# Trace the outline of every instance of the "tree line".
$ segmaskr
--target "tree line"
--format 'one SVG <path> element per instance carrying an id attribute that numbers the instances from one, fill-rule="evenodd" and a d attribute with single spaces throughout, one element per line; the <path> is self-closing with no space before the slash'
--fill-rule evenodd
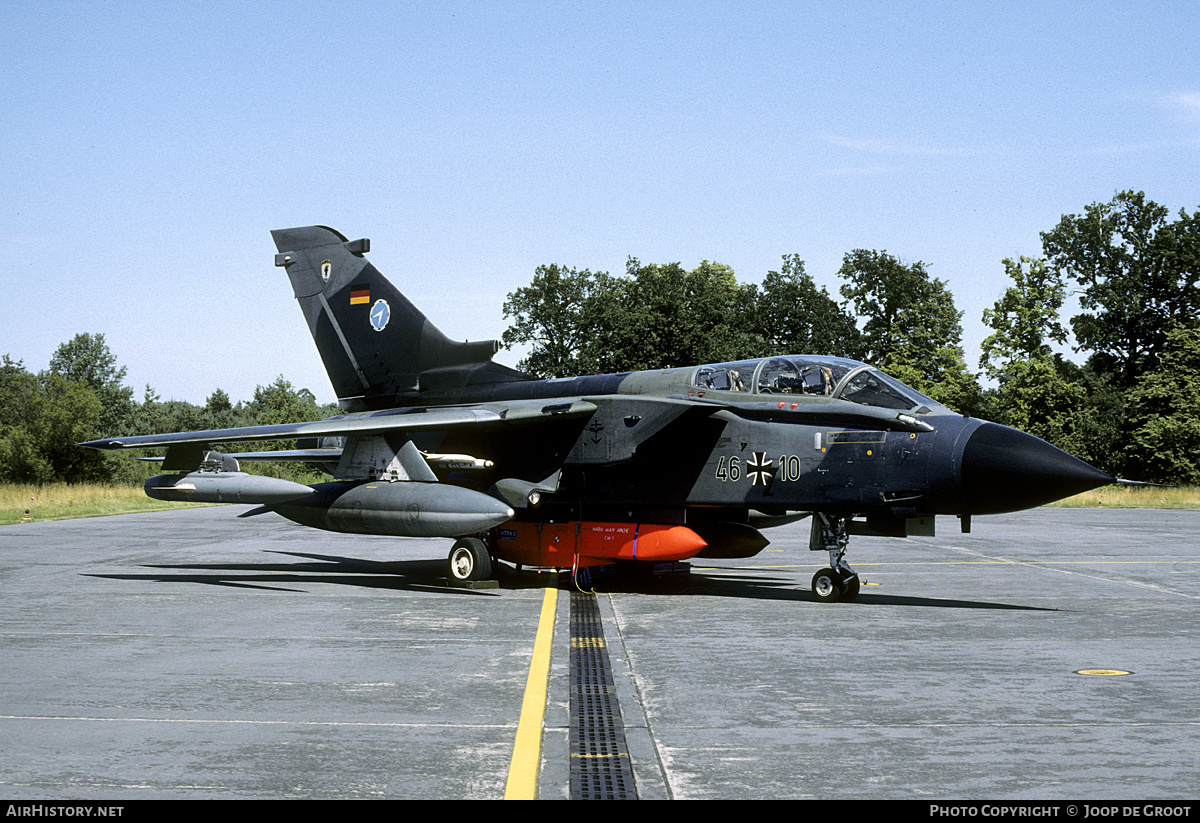
<path id="1" fill-rule="evenodd" d="M 510 294 L 503 311 L 511 321 L 503 343 L 530 347 L 519 367 L 540 377 L 664 368 L 788 353 L 826 354 L 867 361 L 951 408 L 1028 431 L 1118 476 L 1172 483 L 1200 484 L 1200 212 L 1172 214 L 1140 192 L 1122 191 L 1105 203 L 1094 203 L 1041 234 L 1042 256 L 1002 260 L 1011 285 L 981 319 L 992 332 L 983 343 L 976 374 L 963 351 L 961 317 L 946 281 L 931 277 L 922 262 L 905 263 L 884 251 L 858 249 L 847 253 L 839 270 L 841 301 L 816 285 L 798 254 L 785 255 L 778 271 L 769 271 L 760 285 L 739 283 L 730 267 L 706 261 L 690 272 L 678 264 L 646 265 L 631 257 L 622 276 L 550 265 L 538 267 L 530 284 Z M 1063 318 L 1069 288 L 1078 296 L 1081 313 Z M 1083 362 L 1070 361 L 1059 352 L 1071 339 Z"/>
<path id="2" fill-rule="evenodd" d="M 176 400 L 165 401 L 147 384 L 141 402 L 135 401 L 133 389 L 124 384 L 127 370 L 119 366 L 103 335 L 83 333 L 58 347 L 47 369 L 35 374 L 6 354 L 0 360 L 0 481 L 42 484 L 55 481 L 139 483 L 158 471 L 158 464 L 139 461 L 131 455 L 80 448 L 73 444 L 106 436 L 152 434 L 315 420 L 337 413 L 337 406 L 320 406 L 309 389 L 295 387 L 281 375 L 270 385 L 256 387 L 252 400 L 234 404 L 222 389 L 213 390 L 203 406 Z M 254 471 L 290 479 L 301 479 L 307 472 L 296 465 L 262 463 Z M 239 451 L 252 451 L 286 446 L 240 443 Z"/>
<path id="3" fill-rule="evenodd" d="M 990 330 L 974 372 L 963 351 L 961 318 L 946 280 L 931 277 L 922 262 L 905 263 L 884 251 L 857 249 L 846 254 L 839 269 L 840 301 L 813 281 L 799 255 L 789 254 L 757 284 L 740 282 L 727 265 L 704 261 L 694 269 L 629 259 L 623 276 L 546 264 L 537 268 L 530 284 L 507 295 L 503 343 L 528 350 L 518 367 L 539 377 L 621 372 L 740 360 L 783 353 L 837 355 L 871 363 L 957 411 L 1026 430 L 1118 476 L 1200 485 L 1200 212 L 1172 214 L 1140 192 L 1126 191 L 1063 218 L 1042 236 L 1042 256 L 1002 260 L 1011 285 L 981 319 Z M 148 384 L 139 403 L 102 334 L 81 334 L 59 347 L 46 370 L 34 374 L 5 354 L 0 362 L 0 480 L 26 482 L 141 481 L 157 468 L 121 455 L 77 448 L 72 444 L 108 435 L 146 434 L 314 420 L 337 412 L 336 406 L 319 406 L 311 392 L 280 378 L 256 388 L 253 399 L 235 404 L 217 388 L 203 406 L 160 398 Z M 286 464 L 263 464 L 266 473 L 296 479 L 301 469 Z M 1069 288 L 1078 296 L 1080 314 L 1063 318 Z M 1082 359 L 1077 365 L 1060 352 L 1070 341 Z"/>

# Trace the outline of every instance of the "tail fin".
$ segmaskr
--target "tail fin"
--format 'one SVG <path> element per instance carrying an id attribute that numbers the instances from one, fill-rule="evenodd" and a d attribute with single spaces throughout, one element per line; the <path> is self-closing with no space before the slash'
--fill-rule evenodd
<path id="1" fill-rule="evenodd" d="M 499 346 L 497 341 L 457 342 L 447 338 L 363 256 L 371 247 L 368 239 L 350 241 L 337 231 L 320 225 L 271 231 L 279 252 L 274 263 L 285 268 L 341 405 L 351 411 L 376 409 L 419 402 L 452 400 L 466 385 L 531 379 L 526 375 L 490 361 Z"/>

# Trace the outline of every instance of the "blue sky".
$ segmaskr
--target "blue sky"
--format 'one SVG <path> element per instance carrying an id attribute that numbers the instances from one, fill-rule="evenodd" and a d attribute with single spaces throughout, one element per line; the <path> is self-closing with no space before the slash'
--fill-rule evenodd
<path id="1" fill-rule="evenodd" d="M 140 398 L 147 382 L 162 396 L 201 403 L 217 387 L 242 401 L 280 374 L 331 402 L 332 392 L 282 270 L 274 268 L 270 229 L 319 223 L 373 241 L 372 261 L 452 338 L 487 339 L 504 331 L 503 300 L 545 262 L 622 273 L 627 257 L 693 267 L 707 258 L 732 266 L 742 282 L 757 282 L 788 253 L 800 254 L 814 278 L 836 295 L 841 256 L 856 248 L 885 250 L 948 281 L 963 318 L 968 363 L 977 365 L 982 313 L 1007 288 L 1001 258 L 1040 254 L 1039 232 L 1122 189 L 1135 189 L 1175 211 L 1200 207 L 1200 3 L 965 3 L 641 2 L 218 3 L 10 2 L 1 4 L 0 222 L 6 260 L 0 315 L 0 350 L 40 371 L 59 344 L 82 332 L 103 332 Z"/>

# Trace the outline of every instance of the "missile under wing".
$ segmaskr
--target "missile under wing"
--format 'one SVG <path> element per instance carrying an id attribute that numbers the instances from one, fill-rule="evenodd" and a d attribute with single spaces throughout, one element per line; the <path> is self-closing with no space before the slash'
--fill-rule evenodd
<path id="1" fill-rule="evenodd" d="M 967 532 L 972 517 L 1033 507 L 1111 482 L 1113 478 L 1029 434 L 955 413 L 870 365 L 836 357 L 788 355 L 653 371 L 540 380 L 491 361 L 498 343 L 450 341 L 368 261 L 369 240 L 351 240 L 326 226 L 275 230 L 276 265 L 285 270 L 344 412 L 325 421 L 106 439 L 83 444 L 102 449 L 166 447 L 163 472 L 146 483 L 151 496 L 255 503 L 304 525 L 340 532 L 456 538 L 448 558 L 448 575 L 465 580 L 489 577 L 495 562 L 577 569 L 616 562 L 657 563 L 700 557 L 749 557 L 763 549 L 769 527 L 811 516 L 810 549 L 828 552 L 831 564 L 813 576 L 813 591 L 819 601 L 850 600 L 857 595 L 860 579 L 844 559 L 850 534 L 931 535 L 936 515 L 956 515 Z M 323 466 L 333 479 L 310 487 L 246 474 L 239 463 L 257 459 L 292 459 Z M 315 445 L 286 451 L 237 453 L 236 443 L 298 439 Z"/>

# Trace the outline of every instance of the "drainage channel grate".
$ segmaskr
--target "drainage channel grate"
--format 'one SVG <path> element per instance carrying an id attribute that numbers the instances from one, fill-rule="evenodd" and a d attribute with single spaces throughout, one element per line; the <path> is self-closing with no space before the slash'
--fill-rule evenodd
<path id="1" fill-rule="evenodd" d="M 595 595 L 575 591 L 571 597 L 570 622 L 571 647 L 570 654 L 570 757 L 570 799 L 638 799 L 603 633 L 600 611 Z"/>

